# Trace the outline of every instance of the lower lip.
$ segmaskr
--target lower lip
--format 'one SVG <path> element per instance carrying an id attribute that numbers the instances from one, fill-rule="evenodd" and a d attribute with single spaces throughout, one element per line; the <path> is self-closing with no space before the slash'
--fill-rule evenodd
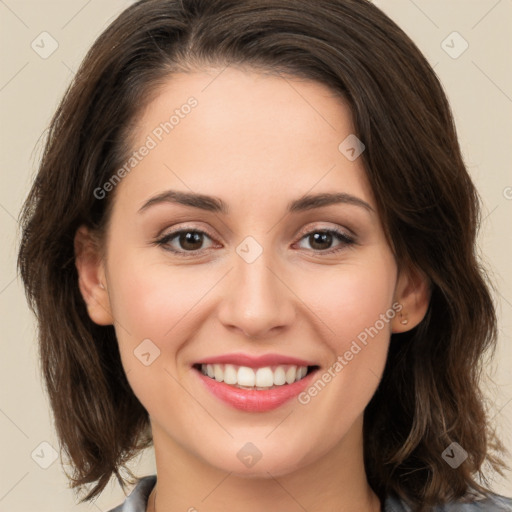
<path id="1" fill-rule="evenodd" d="M 286 384 L 267 390 L 254 390 L 237 388 L 206 376 L 196 369 L 197 373 L 203 383 L 210 392 L 222 401 L 235 408 L 247 412 L 266 412 L 278 408 L 290 400 L 298 396 L 310 383 L 317 370 L 315 370 L 299 381 L 290 384 Z"/>

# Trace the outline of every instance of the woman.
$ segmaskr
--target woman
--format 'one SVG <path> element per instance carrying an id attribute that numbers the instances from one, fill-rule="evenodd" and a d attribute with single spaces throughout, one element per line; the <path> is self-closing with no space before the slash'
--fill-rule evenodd
<path id="1" fill-rule="evenodd" d="M 141 449 L 154 444 L 157 473 L 140 480 L 131 495 L 116 511 L 221 510 L 338 511 L 465 510 L 512 510 L 512 501 L 494 494 L 479 478 L 485 461 L 501 472 L 500 447 L 489 423 L 478 386 L 483 353 L 495 347 L 496 317 L 486 281 L 475 256 L 478 196 L 464 166 L 449 107 L 434 72 L 409 38 L 377 8 L 365 0 L 181 0 L 144 0 L 125 10 L 95 42 L 53 119 L 38 177 L 25 205 L 19 264 L 29 298 L 38 316 L 44 375 L 61 442 L 74 468 L 73 487 L 95 484 L 84 500 L 98 496 L 113 473 L 125 488 L 120 470 Z"/>

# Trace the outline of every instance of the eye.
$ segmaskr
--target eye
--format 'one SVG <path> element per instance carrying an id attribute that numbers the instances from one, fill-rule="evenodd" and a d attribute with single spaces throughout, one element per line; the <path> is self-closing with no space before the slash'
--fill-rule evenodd
<path id="1" fill-rule="evenodd" d="M 305 234 L 301 239 L 308 241 L 311 245 L 313 251 L 328 254 L 334 253 L 342 250 L 347 246 L 355 244 L 355 239 L 340 230 L 330 228 L 332 229 L 316 229 Z M 330 248 L 331 244 L 338 239 L 339 243 L 334 249 Z"/>
<path id="2" fill-rule="evenodd" d="M 196 229 L 181 229 L 164 235 L 153 243 L 179 256 L 192 256 L 208 249 L 203 246 L 205 238 L 212 241 L 212 238 L 206 232 Z M 300 241 L 304 240 L 310 243 L 312 251 L 324 254 L 328 254 L 335 253 L 344 249 L 345 247 L 356 243 L 355 239 L 340 230 L 332 229 L 318 229 L 308 232 L 301 237 Z M 338 241 L 338 245 L 333 248 L 331 248 L 333 242 Z"/>
<path id="3" fill-rule="evenodd" d="M 161 246 L 165 249 L 177 254 L 186 256 L 185 252 L 192 253 L 204 250 L 203 243 L 205 237 L 211 240 L 210 236 L 204 231 L 193 229 L 182 229 L 166 234 L 154 242 L 158 245 Z"/>

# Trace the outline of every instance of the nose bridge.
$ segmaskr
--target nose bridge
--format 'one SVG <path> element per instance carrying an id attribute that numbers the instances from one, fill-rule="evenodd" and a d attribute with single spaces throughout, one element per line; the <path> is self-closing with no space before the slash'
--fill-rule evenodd
<path id="1" fill-rule="evenodd" d="M 238 246 L 234 255 L 234 269 L 230 273 L 228 290 L 222 300 L 219 312 L 219 319 L 226 327 L 239 329 L 248 337 L 262 337 L 268 332 L 278 327 L 283 328 L 293 322 L 294 314 L 293 295 L 282 281 L 278 271 L 274 269 L 276 262 L 271 254 L 271 250 L 264 250 L 252 240 L 246 240 Z"/>

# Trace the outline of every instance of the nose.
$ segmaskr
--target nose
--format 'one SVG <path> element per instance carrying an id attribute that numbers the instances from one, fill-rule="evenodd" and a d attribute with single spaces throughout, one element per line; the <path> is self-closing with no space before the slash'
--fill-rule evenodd
<path id="1" fill-rule="evenodd" d="M 248 263 L 235 254 L 235 267 L 227 276 L 228 281 L 227 285 L 223 290 L 223 298 L 219 306 L 218 317 L 222 324 L 227 328 L 234 331 L 240 331 L 245 337 L 255 339 L 264 339 L 282 332 L 294 323 L 296 312 L 294 305 L 294 294 L 282 271 L 275 270 L 266 257 L 266 250 L 261 256 L 252 263 Z"/>

